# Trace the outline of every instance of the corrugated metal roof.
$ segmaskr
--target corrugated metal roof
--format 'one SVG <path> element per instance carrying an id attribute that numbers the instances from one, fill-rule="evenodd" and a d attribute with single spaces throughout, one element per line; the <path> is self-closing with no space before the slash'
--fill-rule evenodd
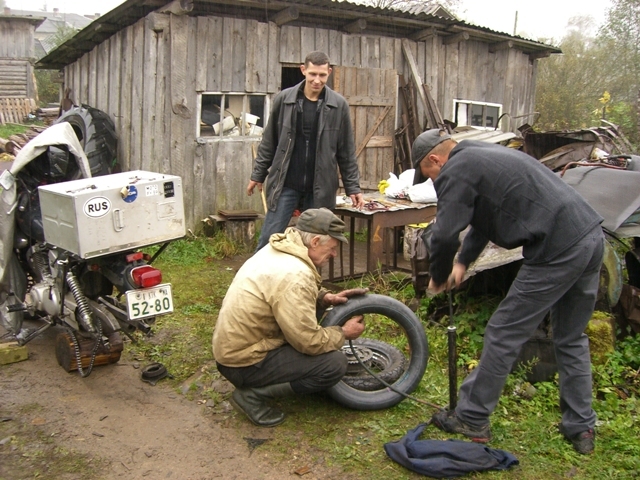
<path id="1" fill-rule="evenodd" d="M 399 38 L 410 38 L 415 34 L 428 29 L 434 29 L 438 35 L 449 36 L 464 32 L 468 33 L 471 39 L 494 43 L 512 40 L 515 48 L 529 54 L 541 54 L 562 53 L 556 47 L 479 27 L 473 26 L 454 18 L 444 18 L 433 14 L 404 12 L 399 10 L 377 8 L 345 1 L 323 0 L 227 0 L 194 0 L 190 16 L 202 16 L 213 15 L 227 17 L 249 18 L 264 22 L 271 20 L 277 13 L 290 7 L 295 7 L 299 14 L 297 19 L 289 24 L 337 30 L 341 30 L 348 24 L 364 18 L 367 24 L 364 34 L 388 36 Z M 171 2 L 164 0 L 128 0 L 113 10 L 100 17 L 87 27 L 39 61 L 36 66 L 40 68 L 61 68 L 73 62 L 118 31 L 134 23 L 141 18 Z"/>

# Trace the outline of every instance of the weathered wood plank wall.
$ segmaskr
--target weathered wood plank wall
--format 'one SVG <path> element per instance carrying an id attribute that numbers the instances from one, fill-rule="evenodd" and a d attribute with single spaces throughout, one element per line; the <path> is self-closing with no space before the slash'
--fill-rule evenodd
<path id="1" fill-rule="evenodd" d="M 23 21 L 10 18 L 0 19 L 0 58 L 18 58 L 23 59 L 35 57 L 34 52 L 34 46 L 33 42 L 35 27 L 31 21 Z"/>
<path id="2" fill-rule="evenodd" d="M 188 227 L 194 229 L 202 218 L 221 209 L 251 208 L 263 211 L 259 195 L 247 198 L 245 190 L 252 167 L 254 139 L 243 140 L 237 137 L 222 140 L 196 139 L 199 112 L 198 95 L 203 92 L 265 93 L 273 94 L 280 90 L 281 66 L 300 64 L 311 50 L 326 50 L 335 65 L 392 70 L 410 79 L 410 72 L 402 53 L 401 39 L 351 34 L 311 27 L 281 26 L 238 18 L 192 17 L 153 13 L 144 19 L 117 33 L 65 69 L 65 86 L 70 87 L 75 103 L 88 103 L 109 113 L 115 122 L 119 137 L 118 159 L 125 170 L 140 168 L 179 175 L 183 178 Z M 516 128 L 527 120 L 512 119 L 532 111 L 536 62 L 517 50 L 500 50 L 490 54 L 488 44 L 472 41 L 443 45 L 442 37 L 432 36 L 423 41 L 409 43 L 423 81 L 427 84 L 444 117 L 452 119 L 454 99 L 499 103 L 511 117 L 503 120 L 507 130 Z M 368 88 L 374 92 L 382 91 L 379 77 L 360 74 L 351 80 L 354 86 L 371 82 Z M 381 171 L 375 148 L 367 152 L 366 165 Z M 376 119 L 368 117 L 355 120 L 371 125 Z"/>
<path id="3" fill-rule="evenodd" d="M 0 97 L 11 98 L 37 98 L 37 94 L 32 63 L 35 59 L 33 42 L 35 27 L 32 21 L 23 21 L 8 17 L 0 20 Z"/>

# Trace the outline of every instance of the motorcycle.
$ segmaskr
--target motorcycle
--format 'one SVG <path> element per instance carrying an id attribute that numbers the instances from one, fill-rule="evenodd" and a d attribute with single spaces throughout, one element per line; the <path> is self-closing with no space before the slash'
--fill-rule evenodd
<path id="1" fill-rule="evenodd" d="M 0 177 L 2 211 L 0 217 L 0 325 L 8 332 L 3 336 L 24 345 L 47 329 L 56 326 L 60 328 L 56 341 L 56 356 L 59 364 L 67 371 L 77 370 L 82 377 L 89 376 L 94 366 L 118 362 L 123 348 L 123 334 L 131 337 L 136 330 L 148 334 L 156 318 L 174 311 L 171 284 L 162 282 L 162 272 L 151 264 L 170 242 L 185 235 L 181 177 L 141 171 L 115 173 L 115 130 L 108 116 L 98 110 L 83 106 L 72 109 L 25 146 L 10 167 Z M 153 256 L 139 250 L 151 245 L 161 245 Z"/>

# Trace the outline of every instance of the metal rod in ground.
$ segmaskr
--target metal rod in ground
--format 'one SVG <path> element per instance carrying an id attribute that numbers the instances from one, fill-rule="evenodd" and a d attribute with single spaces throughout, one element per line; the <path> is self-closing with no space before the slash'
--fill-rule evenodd
<path id="1" fill-rule="evenodd" d="M 448 361 L 449 383 L 449 410 L 452 411 L 456 408 L 457 402 L 457 329 L 454 323 L 453 310 L 452 291 L 449 289 L 449 325 L 447 329 L 448 333 Z"/>
<path id="2" fill-rule="evenodd" d="M 448 364 L 449 378 L 449 410 L 452 411 L 456 408 L 457 402 L 457 364 L 456 360 L 457 354 L 457 331 L 455 326 L 448 326 L 448 340 L 449 360 Z"/>

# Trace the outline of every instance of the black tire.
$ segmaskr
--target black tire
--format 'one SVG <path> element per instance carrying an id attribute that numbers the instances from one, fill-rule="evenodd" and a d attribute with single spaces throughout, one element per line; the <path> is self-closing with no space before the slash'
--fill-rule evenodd
<path id="1" fill-rule="evenodd" d="M 92 176 L 106 175 L 112 173 L 116 165 L 117 157 L 117 140 L 114 123 L 105 112 L 88 106 L 73 107 L 61 115 L 54 123 L 68 122 L 72 127 L 88 159 Z"/>
<path id="2" fill-rule="evenodd" d="M 429 350 L 427 338 L 421 322 L 407 306 L 397 300 L 383 295 L 372 294 L 352 298 L 344 304 L 336 306 L 326 315 L 322 323 L 324 327 L 342 325 L 350 318 L 357 315 L 377 314 L 383 315 L 394 322 L 403 329 L 407 337 L 410 354 L 409 362 L 401 376 L 392 384 L 395 389 L 408 395 L 417 388 L 423 376 L 427 366 Z M 387 388 L 371 391 L 365 391 L 354 388 L 341 380 L 337 385 L 328 390 L 329 395 L 336 401 L 344 406 L 358 410 L 376 410 L 388 408 L 396 405 L 406 398 L 401 394 Z"/>
<path id="3" fill-rule="evenodd" d="M 363 391 L 374 391 L 385 387 L 378 378 L 390 385 L 398 380 L 405 371 L 406 359 L 400 350 L 389 344 L 379 340 L 364 338 L 360 338 L 352 342 L 357 354 L 361 356 L 361 361 L 376 374 L 378 379 L 370 375 L 360 364 L 354 355 L 350 344 L 346 342 L 342 349 L 349 359 L 349 368 L 342 381 L 355 389 Z"/>

